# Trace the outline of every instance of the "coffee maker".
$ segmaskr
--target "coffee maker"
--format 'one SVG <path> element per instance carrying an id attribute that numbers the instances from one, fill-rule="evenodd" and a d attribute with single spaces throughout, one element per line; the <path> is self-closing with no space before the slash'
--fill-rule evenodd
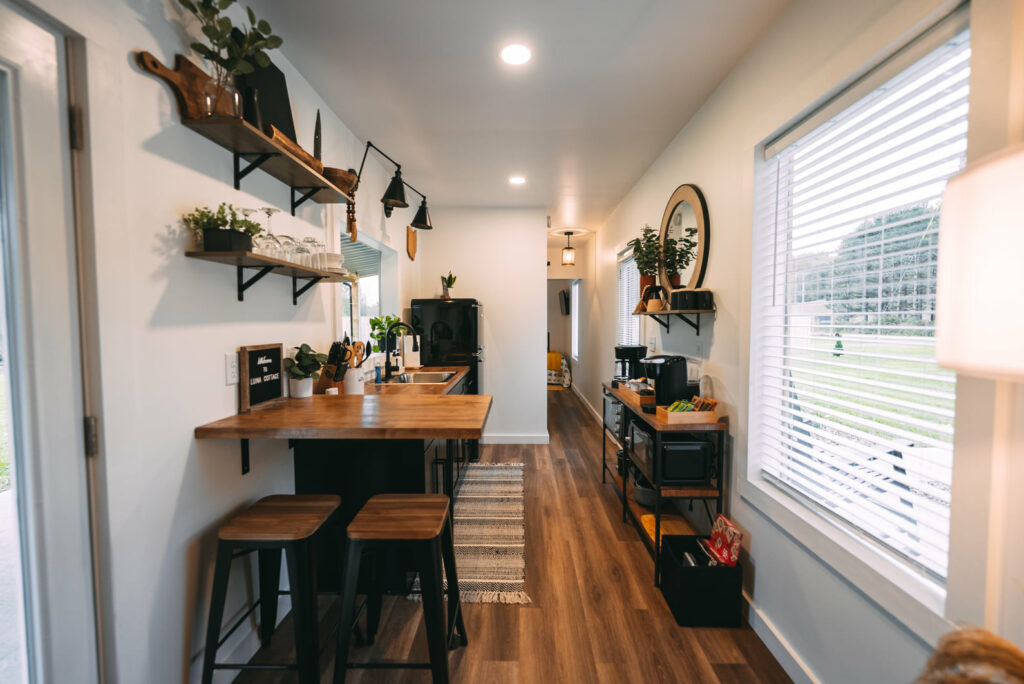
<path id="1" fill-rule="evenodd" d="M 640 364 L 641 359 L 645 358 L 647 351 L 647 347 L 642 345 L 621 345 L 615 347 L 615 356 L 617 368 L 617 373 L 614 380 L 621 381 L 640 378 L 643 374 Z"/>
<path id="2" fill-rule="evenodd" d="M 673 355 L 657 355 L 641 359 L 640 364 L 644 373 L 655 392 L 656 404 L 660 406 L 667 406 L 680 399 L 688 399 L 698 392 L 698 385 L 688 383 L 687 362 L 686 357 Z"/>

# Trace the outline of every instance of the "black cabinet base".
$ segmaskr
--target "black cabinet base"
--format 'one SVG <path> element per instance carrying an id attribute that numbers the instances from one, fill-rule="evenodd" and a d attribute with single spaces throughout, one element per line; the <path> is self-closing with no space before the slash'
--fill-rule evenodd
<path id="1" fill-rule="evenodd" d="M 705 565 L 687 566 L 683 559 L 683 553 L 688 552 L 699 561 L 704 555 L 697 542 L 702 537 L 683 535 L 666 535 L 662 537 L 661 570 L 661 591 L 678 625 L 689 627 L 740 627 L 742 623 L 742 566 L 709 566 Z"/>

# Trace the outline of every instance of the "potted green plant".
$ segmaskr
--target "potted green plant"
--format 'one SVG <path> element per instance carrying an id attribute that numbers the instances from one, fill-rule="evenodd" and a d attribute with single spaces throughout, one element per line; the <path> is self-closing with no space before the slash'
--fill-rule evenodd
<path id="1" fill-rule="evenodd" d="M 246 8 L 249 26 L 236 26 L 229 17 L 224 14 L 238 0 L 178 0 L 180 4 L 198 20 L 206 42 L 192 42 L 191 47 L 211 65 L 212 77 L 205 93 L 205 110 L 208 117 L 218 113 L 218 105 L 222 97 L 228 96 L 229 113 L 237 118 L 242 116 L 241 98 L 234 84 L 234 77 L 254 73 L 253 61 L 261 67 L 266 67 L 271 63 L 266 51 L 278 48 L 284 43 L 280 37 L 272 34 L 271 26 L 266 20 L 258 19 L 251 8 Z"/>
<path id="2" fill-rule="evenodd" d="M 662 251 L 663 266 L 669 277 L 671 287 L 675 289 L 680 287 L 681 273 L 694 261 L 697 243 L 694 237 L 697 231 L 697 227 L 689 227 L 685 229 L 686 235 L 679 239 L 667 236 Z"/>
<path id="3" fill-rule="evenodd" d="M 387 328 L 401 320 L 396 315 L 387 315 L 385 316 L 372 317 L 370 320 L 370 329 L 371 327 L 370 337 L 376 342 L 373 346 L 373 350 L 376 354 L 384 350 L 385 343 L 384 336 Z"/>
<path id="4" fill-rule="evenodd" d="M 441 276 L 441 280 L 443 289 L 442 299 L 451 299 L 451 292 L 455 285 L 457 279 L 450 270 L 447 276 Z"/>
<path id="5" fill-rule="evenodd" d="M 294 358 L 288 357 L 283 360 L 284 367 L 289 376 L 289 396 L 299 398 L 313 396 L 313 380 L 319 377 L 319 371 L 328 358 L 326 354 L 318 353 L 307 344 L 303 344 L 294 348 L 296 352 Z"/>
<path id="6" fill-rule="evenodd" d="M 252 239 L 263 232 L 262 226 L 256 222 L 239 215 L 237 210 L 230 204 L 223 203 L 215 210 L 205 207 L 198 207 L 182 217 L 183 224 L 195 233 L 201 239 L 204 251 L 215 252 L 252 251 Z"/>
<path id="7" fill-rule="evenodd" d="M 637 266 L 640 277 L 640 292 L 641 296 L 646 288 L 655 284 L 661 252 L 657 232 L 649 225 L 645 224 L 639 237 L 635 238 L 626 244 L 632 249 L 632 255 Z"/>

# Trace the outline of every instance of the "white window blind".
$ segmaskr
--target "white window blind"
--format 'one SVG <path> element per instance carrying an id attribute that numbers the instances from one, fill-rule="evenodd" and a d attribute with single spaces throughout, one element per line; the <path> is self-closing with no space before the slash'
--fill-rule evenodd
<path id="1" fill-rule="evenodd" d="M 621 258 L 618 263 L 617 286 L 617 326 L 616 339 L 618 345 L 638 345 L 640 340 L 639 327 L 639 318 L 631 314 L 640 295 L 639 274 L 635 261 L 632 256 Z"/>
<path id="2" fill-rule="evenodd" d="M 579 303 L 580 281 L 575 279 L 571 285 L 571 302 L 570 306 L 571 318 L 571 355 L 573 359 L 578 361 L 579 357 L 579 344 L 580 328 Z"/>
<path id="3" fill-rule="evenodd" d="M 754 265 L 752 299 L 751 467 L 816 512 L 900 556 L 931 578 L 944 581 L 947 574 L 955 373 L 937 367 L 934 356 L 934 320 L 940 199 L 947 180 L 965 165 L 970 44 L 968 31 L 959 31 L 881 85 L 759 162 L 756 176 Z"/>

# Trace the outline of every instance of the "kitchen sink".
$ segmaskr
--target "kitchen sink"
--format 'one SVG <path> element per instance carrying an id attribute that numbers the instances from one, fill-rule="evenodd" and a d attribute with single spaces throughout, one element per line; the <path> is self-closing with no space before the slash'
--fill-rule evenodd
<path id="1" fill-rule="evenodd" d="M 388 382 L 407 384 L 443 384 L 448 382 L 457 373 L 451 372 L 412 372 L 410 373 L 403 373 L 392 377 Z"/>

